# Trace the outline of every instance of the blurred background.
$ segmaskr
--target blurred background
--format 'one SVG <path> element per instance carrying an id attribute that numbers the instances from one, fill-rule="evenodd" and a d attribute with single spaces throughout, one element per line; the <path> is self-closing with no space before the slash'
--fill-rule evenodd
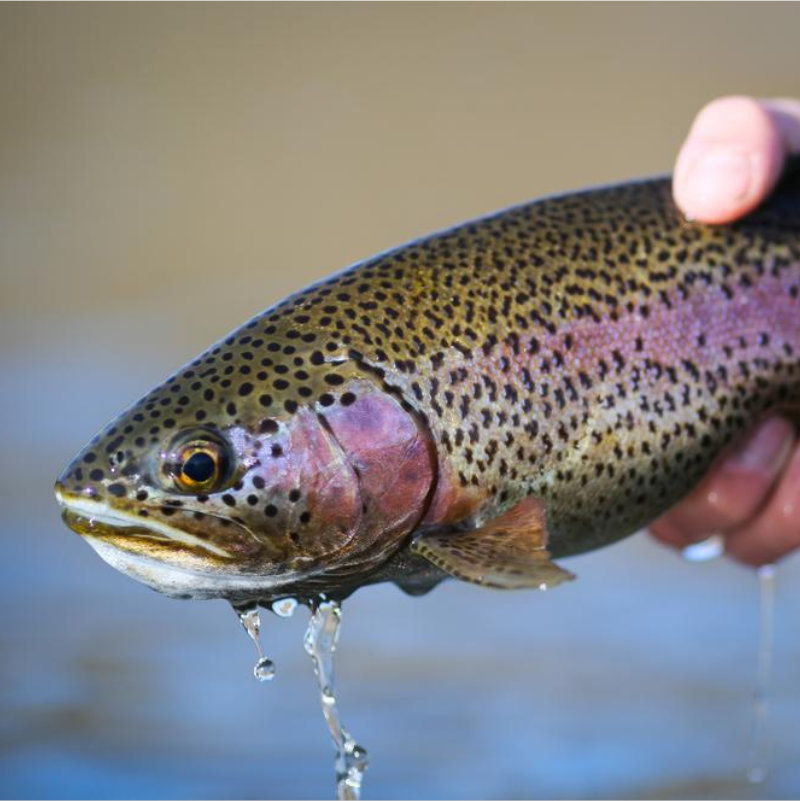
<path id="1" fill-rule="evenodd" d="M 0 583 L 0 794 L 7 797 L 108 798 L 326 797 L 332 793 L 332 754 L 301 639 L 305 615 L 286 622 L 265 613 L 263 640 L 279 671 L 272 686 L 254 682 L 252 647 L 225 603 L 170 601 L 114 572 L 61 524 L 50 486 L 66 460 L 111 416 L 217 338 L 294 289 L 404 240 L 538 195 L 667 171 L 696 109 L 719 94 L 798 95 L 800 8 L 793 4 L 303 4 L 3 4 L 0 10 L 0 433 L 3 445 Z M 346 603 L 339 655 L 340 692 L 346 724 L 372 754 L 365 797 L 793 798 L 800 794 L 800 557 L 790 558 L 779 571 L 770 776 L 755 789 L 744 781 L 756 664 L 758 593 L 753 573 L 725 561 L 692 566 L 640 536 L 567 563 L 581 580 L 552 594 L 501 594 L 452 583 L 421 599 L 407 598 L 392 586 L 367 588 Z"/>

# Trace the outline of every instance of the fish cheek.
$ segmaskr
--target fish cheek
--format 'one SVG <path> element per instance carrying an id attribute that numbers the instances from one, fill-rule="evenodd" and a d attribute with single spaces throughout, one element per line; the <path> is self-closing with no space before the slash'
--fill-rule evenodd
<path id="1" fill-rule="evenodd" d="M 421 518 L 435 480 L 433 444 L 424 423 L 393 397 L 367 381 L 352 381 L 344 396 L 349 402 L 330 407 L 324 414 L 324 419 L 358 477 L 365 521 L 359 539 L 364 546 L 379 538 L 399 537 L 411 531 Z"/>
<path id="2" fill-rule="evenodd" d="M 253 477 L 259 477 L 264 485 L 258 510 L 252 511 L 258 522 L 254 528 L 262 537 L 285 544 L 286 549 L 295 557 L 317 559 L 334 553 L 349 545 L 359 527 L 361 512 L 357 477 L 343 456 L 340 448 L 314 412 L 308 409 L 300 409 L 292 418 L 285 431 L 265 441 L 262 451 L 267 454 L 252 471 Z"/>

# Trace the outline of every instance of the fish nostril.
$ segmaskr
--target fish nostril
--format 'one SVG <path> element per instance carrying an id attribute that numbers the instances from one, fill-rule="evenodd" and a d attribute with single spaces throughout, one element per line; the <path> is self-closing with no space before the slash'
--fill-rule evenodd
<path id="1" fill-rule="evenodd" d="M 62 506 L 69 504 L 74 498 L 95 498 L 103 494 L 104 486 L 98 486 L 97 475 L 86 475 L 86 468 L 75 460 L 68 465 L 57 478 L 54 484 L 54 493 L 58 502 Z M 104 473 L 100 470 L 99 478 L 104 478 Z"/>

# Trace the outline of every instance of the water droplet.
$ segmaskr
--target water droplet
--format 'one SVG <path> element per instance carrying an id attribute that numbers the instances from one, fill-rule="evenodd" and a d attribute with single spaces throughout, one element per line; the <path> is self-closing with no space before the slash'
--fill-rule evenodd
<path id="1" fill-rule="evenodd" d="M 260 617 L 257 606 L 255 604 L 239 607 L 234 606 L 234 611 L 236 612 L 243 627 L 258 649 L 260 647 L 259 639 L 260 635 Z"/>
<path id="2" fill-rule="evenodd" d="M 262 682 L 269 681 L 273 679 L 275 675 L 275 666 L 272 660 L 267 657 L 262 657 L 256 663 L 253 670 L 256 679 Z"/>
<path id="3" fill-rule="evenodd" d="M 281 617 L 288 618 L 292 616 L 298 605 L 297 600 L 288 596 L 287 598 L 280 599 L 272 603 L 271 608 L 275 614 Z"/>
<path id="4" fill-rule="evenodd" d="M 241 623 L 255 647 L 258 658 L 253 670 L 256 679 L 263 682 L 273 679 L 275 675 L 275 666 L 271 659 L 264 655 L 260 641 L 260 615 L 256 604 L 248 604 L 244 605 L 232 605 Z"/>
<path id="5" fill-rule="evenodd" d="M 312 613 L 304 639 L 304 647 L 312 659 L 320 691 L 323 713 L 336 749 L 336 768 L 337 796 L 340 800 L 359 801 L 363 776 L 367 766 L 367 752 L 350 735 L 341 723 L 335 693 L 334 655 L 338 640 L 341 618 L 341 610 L 338 603 L 331 601 L 318 601 L 312 608 Z"/>
<path id="6" fill-rule="evenodd" d="M 724 542 L 722 536 L 717 533 L 699 542 L 694 543 L 684 548 L 681 552 L 682 557 L 688 562 L 697 563 L 710 561 L 721 556 L 724 552 Z"/>

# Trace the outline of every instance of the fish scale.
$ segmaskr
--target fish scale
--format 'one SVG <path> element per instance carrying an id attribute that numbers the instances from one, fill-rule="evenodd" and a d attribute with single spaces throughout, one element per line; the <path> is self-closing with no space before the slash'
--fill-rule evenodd
<path id="1" fill-rule="evenodd" d="M 716 228 L 687 221 L 675 209 L 667 179 L 644 181 L 541 200 L 445 231 L 369 259 L 270 308 L 215 345 L 127 410 L 80 453 L 58 481 L 61 504 L 85 519 L 90 508 L 100 510 L 97 536 L 144 559 L 191 573 L 207 571 L 220 579 L 217 591 L 188 589 L 192 597 L 238 594 L 225 576 L 247 577 L 246 595 L 271 596 L 280 588 L 350 591 L 363 582 L 387 578 L 414 588 L 413 575 L 456 576 L 503 587 L 503 576 L 529 573 L 535 587 L 542 553 L 556 557 L 587 551 L 632 533 L 670 507 L 696 482 L 726 443 L 770 408 L 794 413 L 798 393 L 800 334 L 800 181 L 794 176 L 762 208 L 737 224 Z M 220 438 L 234 465 L 224 481 L 210 492 L 176 493 L 162 456 L 185 431 Z M 195 539 L 191 560 L 169 534 L 174 528 Z M 463 574 L 463 553 L 480 565 L 473 577 Z M 204 542 L 230 554 L 228 559 L 210 553 L 197 557 Z M 175 591 L 130 569 L 131 574 L 164 591 Z M 163 525 L 158 543 L 153 542 L 153 520 Z M 501 543 L 513 541 L 504 558 Z"/>

